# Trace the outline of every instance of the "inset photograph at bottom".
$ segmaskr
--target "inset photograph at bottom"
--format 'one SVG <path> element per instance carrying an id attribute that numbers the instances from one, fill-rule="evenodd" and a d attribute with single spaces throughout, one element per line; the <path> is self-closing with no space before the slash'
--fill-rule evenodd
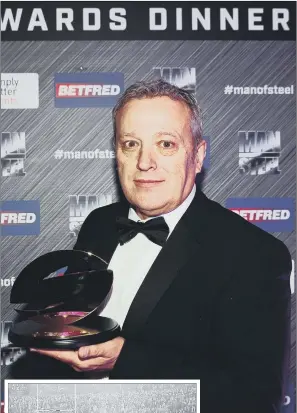
<path id="1" fill-rule="evenodd" d="M 5 380 L 5 400 L 4 413 L 11 413 L 107 413 L 200 413 L 200 382 L 191 380 L 164 380 L 160 381 L 140 380 L 136 381 L 128 380 L 121 381 L 117 380 L 108 381 L 94 380 L 71 381 L 63 380 L 38 380 L 34 381 L 28 380 Z"/>

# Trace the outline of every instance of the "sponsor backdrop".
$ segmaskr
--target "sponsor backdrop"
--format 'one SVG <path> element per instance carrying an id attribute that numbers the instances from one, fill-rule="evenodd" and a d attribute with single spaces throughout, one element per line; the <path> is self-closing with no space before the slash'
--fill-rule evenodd
<path id="1" fill-rule="evenodd" d="M 115 32 L 114 26 L 102 24 L 102 38 L 97 37 L 100 26 L 97 12 L 84 13 L 84 25 L 89 28 L 88 34 L 82 26 L 71 28 L 71 8 L 64 16 L 70 19 L 61 32 L 61 15 L 57 13 L 56 26 L 50 25 L 46 32 L 47 6 L 42 16 L 40 11 L 25 14 L 3 7 L 2 14 L 4 28 L 2 48 L 1 105 L 3 110 L 1 116 L 1 273 L 2 323 L 1 352 L 2 379 L 13 377 L 11 366 L 26 352 L 21 348 L 7 348 L 7 332 L 15 315 L 9 300 L 11 286 L 23 267 L 41 254 L 54 250 L 72 248 L 80 226 L 91 210 L 117 201 L 119 196 L 115 172 L 115 156 L 112 140 L 111 109 L 124 89 L 136 81 L 143 79 L 161 78 L 192 91 L 201 106 L 204 114 L 204 133 L 208 146 L 204 169 L 197 182 L 208 196 L 283 241 L 292 253 L 293 270 L 291 275 L 292 313 L 291 357 L 283 403 L 282 413 L 295 413 L 295 148 L 295 107 L 295 43 L 286 28 L 291 22 L 287 14 L 273 16 L 282 20 L 283 33 L 277 38 L 278 25 L 271 28 L 271 6 L 264 4 L 263 29 L 240 28 L 237 34 L 228 30 L 221 35 L 215 34 L 212 29 L 216 21 L 207 30 L 207 18 L 203 24 L 201 36 L 177 31 L 181 20 L 177 19 L 177 26 L 157 32 L 150 27 L 137 32 L 136 26 L 129 31 L 121 19 L 123 32 Z M 161 11 L 158 19 L 152 25 L 162 24 L 165 12 Z M 105 2 L 101 15 L 103 23 L 107 7 Z M 91 29 L 85 19 L 92 14 Z M 247 14 L 246 4 L 239 11 Z M 255 18 L 252 27 L 261 24 Z M 128 5 L 126 16 L 133 13 Z M 224 28 L 221 20 L 218 31 Z M 82 11 L 75 9 L 74 14 Z"/>

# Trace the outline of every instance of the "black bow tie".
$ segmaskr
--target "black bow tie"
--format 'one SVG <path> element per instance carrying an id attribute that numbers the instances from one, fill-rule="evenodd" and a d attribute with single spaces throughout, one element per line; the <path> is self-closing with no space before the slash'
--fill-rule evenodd
<path id="1" fill-rule="evenodd" d="M 119 235 L 119 241 L 121 245 L 122 245 L 129 241 L 133 238 L 139 233 L 144 234 L 150 240 L 158 245 L 163 246 L 169 234 L 169 228 L 165 221 L 164 217 L 160 217 L 151 219 L 143 223 L 134 221 L 124 217 L 118 217 L 116 218 Z"/>

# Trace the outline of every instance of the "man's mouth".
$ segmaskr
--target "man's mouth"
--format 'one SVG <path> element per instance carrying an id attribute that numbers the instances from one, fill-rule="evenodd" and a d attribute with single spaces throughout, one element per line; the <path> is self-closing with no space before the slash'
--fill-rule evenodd
<path id="1" fill-rule="evenodd" d="M 156 186 L 165 181 L 161 180 L 145 179 L 136 179 L 138 180 L 134 180 L 135 185 L 139 187 L 151 187 Z"/>

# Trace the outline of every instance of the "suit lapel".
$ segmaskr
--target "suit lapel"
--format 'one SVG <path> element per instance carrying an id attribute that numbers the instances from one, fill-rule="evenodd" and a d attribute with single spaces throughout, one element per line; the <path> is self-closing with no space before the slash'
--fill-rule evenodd
<path id="1" fill-rule="evenodd" d="M 204 195 L 197 194 L 190 206 L 175 228 L 168 240 L 151 267 L 136 295 L 131 305 L 123 326 L 125 332 L 131 331 L 131 333 L 136 330 L 146 321 L 150 314 L 172 282 L 173 282 L 180 270 L 189 260 L 193 256 L 199 252 L 200 239 L 202 235 L 202 230 L 206 223 L 201 213 L 203 208 Z"/>

